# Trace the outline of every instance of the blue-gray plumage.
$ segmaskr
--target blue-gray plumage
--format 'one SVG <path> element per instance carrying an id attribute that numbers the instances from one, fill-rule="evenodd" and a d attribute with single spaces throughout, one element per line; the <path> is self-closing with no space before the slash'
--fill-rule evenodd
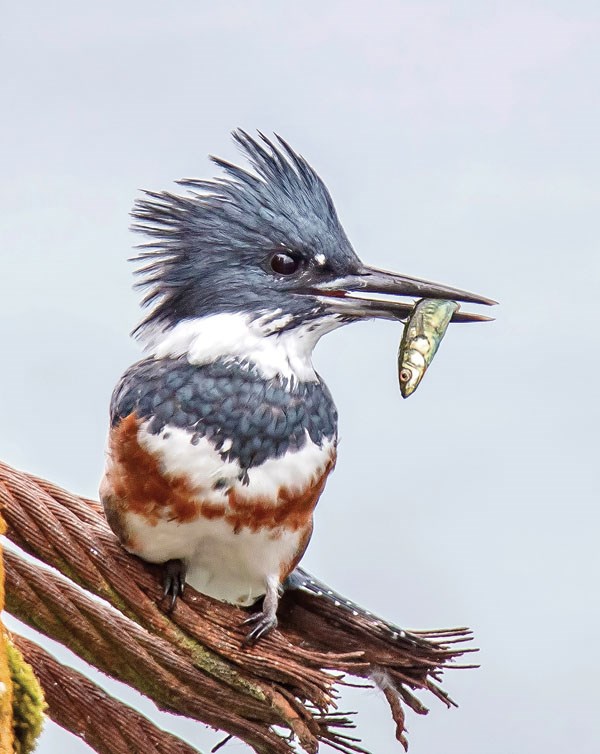
<path id="1" fill-rule="evenodd" d="M 263 463 L 269 458 L 278 458 L 290 451 L 300 450 L 308 440 L 320 445 L 326 439 L 334 440 L 337 432 L 337 411 L 327 387 L 320 381 L 290 384 L 290 380 L 277 378 L 266 380 L 255 370 L 221 360 L 199 367 L 181 359 L 147 359 L 129 367 L 115 390 L 111 404 L 111 425 L 115 426 L 133 412 L 141 421 L 149 420 L 148 433 L 159 435 L 168 425 L 189 431 L 192 445 L 203 437 L 210 438 L 216 451 L 220 452 L 224 460 L 237 459 L 243 471 Z M 221 450 L 226 441 L 228 450 Z"/>

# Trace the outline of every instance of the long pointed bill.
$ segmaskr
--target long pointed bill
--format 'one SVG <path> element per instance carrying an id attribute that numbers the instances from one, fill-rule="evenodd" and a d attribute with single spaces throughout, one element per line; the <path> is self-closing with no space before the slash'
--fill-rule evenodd
<path id="1" fill-rule="evenodd" d="M 477 294 L 423 280 L 365 266 L 358 273 L 315 285 L 308 292 L 319 297 L 328 308 L 336 313 L 350 317 L 400 319 L 407 317 L 413 309 L 414 301 L 402 300 L 406 297 L 421 299 L 426 298 L 433 298 L 491 306 L 498 302 Z M 492 318 L 459 311 L 452 316 L 452 322 L 486 321 Z"/>

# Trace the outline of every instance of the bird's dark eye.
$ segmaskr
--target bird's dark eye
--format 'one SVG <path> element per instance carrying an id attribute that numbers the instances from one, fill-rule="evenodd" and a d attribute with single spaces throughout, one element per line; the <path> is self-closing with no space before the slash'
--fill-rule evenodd
<path id="1" fill-rule="evenodd" d="M 297 258 L 285 252 L 277 252 L 270 258 L 270 265 L 273 271 L 282 275 L 290 275 L 296 272 L 300 265 L 300 260 Z"/>

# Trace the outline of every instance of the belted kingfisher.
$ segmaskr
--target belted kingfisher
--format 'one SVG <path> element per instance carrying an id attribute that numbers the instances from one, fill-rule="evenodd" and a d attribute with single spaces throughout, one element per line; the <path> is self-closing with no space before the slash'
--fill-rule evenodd
<path id="1" fill-rule="evenodd" d="M 125 371 L 112 396 L 107 461 L 100 493 L 109 524 L 125 548 L 148 562 L 165 563 L 165 592 L 175 601 L 186 580 L 200 592 L 240 606 L 251 606 L 263 597 L 261 608 L 246 621 L 253 624 L 246 641 L 254 642 L 276 625 L 279 594 L 301 559 L 313 532 L 313 512 L 336 460 L 337 412 L 329 390 L 312 365 L 312 350 L 321 336 L 341 326 L 366 318 L 403 319 L 413 306 L 399 297 L 433 297 L 487 305 L 495 302 L 475 294 L 366 266 L 356 255 L 338 219 L 330 194 L 313 168 L 282 139 L 254 138 L 239 129 L 232 135 L 251 163 L 251 171 L 214 157 L 225 176 L 211 180 L 182 179 L 188 195 L 149 192 L 134 206 L 135 229 L 153 238 L 138 254 L 140 286 L 148 291 L 142 303 L 151 311 L 133 333 L 145 343 L 148 356 Z M 463 320 L 478 319 L 477 315 L 460 314 Z"/>

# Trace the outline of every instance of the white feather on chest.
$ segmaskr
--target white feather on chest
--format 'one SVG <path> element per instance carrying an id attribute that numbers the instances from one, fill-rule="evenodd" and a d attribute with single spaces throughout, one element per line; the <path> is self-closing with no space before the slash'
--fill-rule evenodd
<path id="1" fill-rule="evenodd" d="M 149 561 L 157 563 L 176 558 L 184 559 L 188 566 L 188 582 L 197 590 L 219 599 L 248 606 L 265 592 L 267 579 L 278 578 L 283 565 L 290 562 L 298 551 L 305 531 L 287 529 L 283 526 L 254 531 L 246 526 L 237 531 L 223 518 L 200 518 L 183 524 L 165 517 L 153 525 L 138 514 L 127 513 L 127 525 L 137 545 L 136 554 Z M 141 446 L 158 460 L 161 472 L 168 478 L 183 478 L 200 502 L 228 506 L 229 494 L 232 489 L 237 498 L 277 506 L 281 489 L 300 493 L 323 475 L 335 451 L 335 439 L 327 439 L 319 446 L 307 436 L 303 447 L 249 469 L 245 485 L 240 479 L 241 469 L 237 460 L 224 460 L 221 454 L 232 446 L 227 440 L 219 453 L 208 439 L 202 437 L 196 445 L 191 443 L 192 434 L 180 428 L 167 426 L 157 435 L 148 432 L 146 423 L 139 428 L 138 439 Z"/>
<path id="2" fill-rule="evenodd" d="M 225 601 L 249 606 L 265 593 L 267 580 L 278 580 L 283 566 L 291 562 L 301 547 L 307 531 L 283 526 L 253 530 L 249 527 L 235 527 L 223 517 L 201 517 L 187 523 L 170 520 L 168 511 L 154 526 L 139 514 L 126 513 L 126 524 L 139 556 L 154 563 L 179 558 L 187 562 L 189 583 L 199 591 Z M 157 460 L 163 476 L 184 479 L 199 502 L 228 507 L 231 491 L 240 502 L 280 505 L 283 489 L 287 496 L 302 492 L 322 477 L 335 455 L 336 437 L 325 439 L 318 445 L 307 435 L 303 447 L 249 469 L 242 483 L 240 477 L 243 471 L 237 460 L 225 460 L 221 454 L 231 449 L 233 438 L 226 440 L 219 453 L 207 437 L 193 445 L 191 432 L 167 425 L 159 434 L 150 434 L 147 422 L 139 427 L 138 443 Z M 281 378 L 296 382 L 319 382 L 311 361 L 312 350 L 320 337 L 341 324 L 337 317 L 329 316 L 288 331 L 289 318 L 279 310 L 265 310 L 259 319 L 236 313 L 223 313 L 185 321 L 165 332 L 158 332 L 149 340 L 148 349 L 155 358 L 186 358 L 190 364 L 201 366 L 219 359 L 242 363 L 252 363 L 264 379 Z"/>

